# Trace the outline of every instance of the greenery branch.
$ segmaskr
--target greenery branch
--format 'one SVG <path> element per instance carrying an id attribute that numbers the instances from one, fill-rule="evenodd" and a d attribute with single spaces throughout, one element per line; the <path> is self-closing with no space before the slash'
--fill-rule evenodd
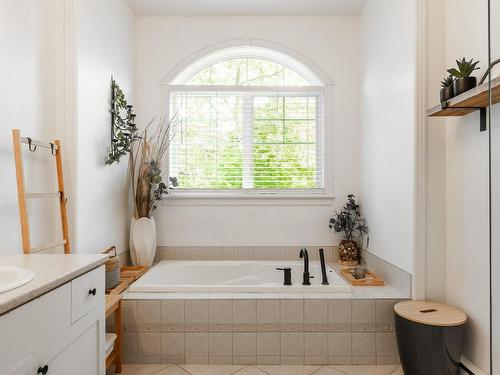
<path id="1" fill-rule="evenodd" d="M 122 90 L 112 77 L 111 84 L 111 88 L 112 92 L 110 114 L 111 112 L 111 145 L 105 164 L 110 165 L 114 163 L 119 163 L 121 157 L 130 152 L 132 144 L 139 139 L 138 133 L 138 129 L 135 123 L 135 119 L 136 115 L 133 111 L 133 106 L 128 103 Z"/>

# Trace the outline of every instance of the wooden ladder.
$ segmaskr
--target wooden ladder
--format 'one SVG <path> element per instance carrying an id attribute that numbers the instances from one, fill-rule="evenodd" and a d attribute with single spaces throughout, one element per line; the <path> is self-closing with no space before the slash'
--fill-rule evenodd
<path id="1" fill-rule="evenodd" d="M 66 207 L 67 199 L 65 195 L 63 176 L 61 143 L 58 139 L 53 142 L 41 142 L 33 140 L 28 137 L 21 137 L 20 129 L 13 129 L 12 132 L 16 172 L 21 229 L 23 250 L 25 254 L 34 253 L 62 246 L 64 246 L 64 252 L 67 254 L 71 253 L 68 229 L 67 211 Z M 35 247 L 31 247 L 31 243 L 28 216 L 26 205 L 26 198 L 52 198 L 54 197 L 59 198 L 59 202 L 61 219 L 62 241 L 46 244 Z M 21 150 L 21 144 L 27 144 L 30 151 L 34 152 L 38 147 L 48 149 L 55 158 L 58 186 L 58 191 L 54 193 L 26 193 L 24 181 L 24 172 L 22 155 Z"/>

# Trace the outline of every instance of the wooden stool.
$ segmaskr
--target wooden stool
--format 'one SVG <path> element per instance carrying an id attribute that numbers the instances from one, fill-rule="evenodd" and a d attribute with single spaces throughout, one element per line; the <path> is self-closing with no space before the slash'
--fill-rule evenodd
<path id="1" fill-rule="evenodd" d="M 425 375 L 429 374 L 438 375 L 454 375 L 458 373 L 463 341 L 463 330 L 467 317 L 463 312 L 455 308 L 442 304 L 424 301 L 407 301 L 398 303 L 394 306 L 398 348 L 403 370 L 405 375 Z"/>

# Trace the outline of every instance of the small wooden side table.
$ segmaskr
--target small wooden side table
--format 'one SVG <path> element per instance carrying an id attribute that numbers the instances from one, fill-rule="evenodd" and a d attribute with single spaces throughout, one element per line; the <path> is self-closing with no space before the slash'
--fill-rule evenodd
<path id="1" fill-rule="evenodd" d="M 121 373 L 122 369 L 122 346 L 121 327 L 122 321 L 121 308 L 121 304 L 122 294 L 109 294 L 105 296 L 105 313 L 106 319 L 114 313 L 114 318 L 115 334 L 117 335 L 112 352 L 109 355 L 106 359 L 106 369 L 113 363 L 115 368 L 115 373 Z"/>

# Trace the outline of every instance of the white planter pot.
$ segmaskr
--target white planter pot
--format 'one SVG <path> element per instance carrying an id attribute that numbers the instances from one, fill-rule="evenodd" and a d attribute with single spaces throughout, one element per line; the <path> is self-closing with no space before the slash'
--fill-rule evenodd
<path id="1" fill-rule="evenodd" d="M 132 218 L 130 232 L 130 248 L 131 258 L 134 265 L 151 266 L 153 263 L 156 251 L 157 242 L 156 239 L 156 227 L 154 218 L 143 217 L 138 219 Z"/>

